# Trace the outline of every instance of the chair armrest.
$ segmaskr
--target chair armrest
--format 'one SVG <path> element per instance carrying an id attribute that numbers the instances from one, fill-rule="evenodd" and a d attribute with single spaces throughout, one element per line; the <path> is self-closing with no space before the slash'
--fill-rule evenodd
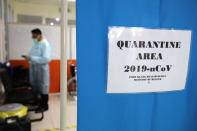
<path id="1" fill-rule="evenodd" d="M 22 92 L 27 92 L 32 91 L 32 89 L 29 85 L 28 87 L 24 86 L 24 87 L 17 88 L 13 88 L 13 92 L 17 92 L 15 93 Z"/>

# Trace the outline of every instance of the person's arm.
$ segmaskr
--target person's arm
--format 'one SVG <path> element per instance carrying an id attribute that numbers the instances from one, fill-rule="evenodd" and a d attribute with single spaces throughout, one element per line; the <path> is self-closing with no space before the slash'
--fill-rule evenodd
<path id="1" fill-rule="evenodd" d="M 48 63 L 51 59 L 51 55 L 50 51 L 51 53 L 50 49 L 51 50 L 49 46 L 46 45 L 48 44 L 44 44 L 43 48 L 42 49 L 42 56 L 31 56 L 30 59 L 31 62 L 37 64 L 44 64 Z"/>

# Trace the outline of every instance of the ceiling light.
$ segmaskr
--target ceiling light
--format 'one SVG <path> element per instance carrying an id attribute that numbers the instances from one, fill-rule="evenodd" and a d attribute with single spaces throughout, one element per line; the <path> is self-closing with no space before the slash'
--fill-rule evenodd
<path id="1" fill-rule="evenodd" d="M 56 21 L 60 21 L 60 18 L 55 18 Z"/>
<path id="2" fill-rule="evenodd" d="M 49 24 L 52 26 L 55 24 L 52 22 Z"/>

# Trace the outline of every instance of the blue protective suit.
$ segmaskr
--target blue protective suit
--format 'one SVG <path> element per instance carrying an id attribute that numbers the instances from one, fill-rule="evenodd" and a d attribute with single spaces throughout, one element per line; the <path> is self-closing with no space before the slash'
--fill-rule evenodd
<path id="1" fill-rule="evenodd" d="M 33 41 L 33 45 L 31 49 L 29 54 L 30 58 L 30 81 L 32 85 L 33 90 L 41 94 L 48 94 L 49 92 L 50 78 L 49 67 L 49 63 L 51 59 L 51 49 L 50 45 L 47 40 L 43 39 L 45 40 L 43 40 L 39 42 Z"/>

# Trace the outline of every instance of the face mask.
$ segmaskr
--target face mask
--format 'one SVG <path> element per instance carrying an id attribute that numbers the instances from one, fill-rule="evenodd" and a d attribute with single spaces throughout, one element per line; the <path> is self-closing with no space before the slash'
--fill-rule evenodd
<path id="1" fill-rule="evenodd" d="M 38 43 L 38 40 L 35 38 L 32 39 L 34 43 Z"/>

